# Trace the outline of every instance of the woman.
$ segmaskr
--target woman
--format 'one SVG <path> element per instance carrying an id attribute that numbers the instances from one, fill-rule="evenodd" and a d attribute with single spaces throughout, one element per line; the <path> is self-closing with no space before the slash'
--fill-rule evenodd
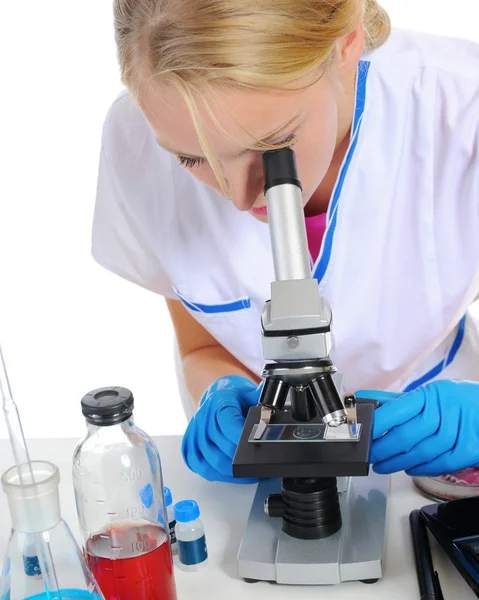
<path id="1" fill-rule="evenodd" d="M 405 469 L 409 474 L 439 474 L 479 465 L 479 383 L 479 346 L 476 326 L 468 311 L 479 294 L 479 47 L 471 43 L 391 30 L 387 15 L 374 0 L 115 0 L 115 28 L 122 79 L 128 89 L 114 103 L 105 122 L 93 234 L 93 256 L 104 267 L 165 297 L 177 335 L 186 385 L 198 409 L 184 436 L 183 455 L 189 467 L 207 479 L 231 481 L 233 456 L 248 407 L 257 403 L 262 366 L 260 314 L 274 279 L 262 177 L 262 151 L 293 145 L 302 184 L 309 245 L 320 290 L 333 307 L 334 363 L 345 376 L 348 390 L 369 389 L 366 394 L 385 402 L 376 412 L 372 461 L 379 473 Z"/>

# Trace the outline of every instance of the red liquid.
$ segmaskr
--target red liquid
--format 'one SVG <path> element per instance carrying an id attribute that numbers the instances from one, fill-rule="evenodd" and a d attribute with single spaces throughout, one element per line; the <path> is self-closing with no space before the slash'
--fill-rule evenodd
<path id="1" fill-rule="evenodd" d="M 173 571 L 173 565 L 168 535 L 160 526 L 142 524 L 119 524 L 109 532 L 91 537 L 87 544 L 87 560 L 106 600 L 176 600 L 176 592 Z"/>

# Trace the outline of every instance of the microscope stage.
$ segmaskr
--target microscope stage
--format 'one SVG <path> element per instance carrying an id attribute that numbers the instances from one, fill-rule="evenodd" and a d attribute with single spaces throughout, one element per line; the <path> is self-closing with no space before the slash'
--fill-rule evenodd
<path id="1" fill-rule="evenodd" d="M 266 435 L 260 440 L 251 441 L 251 433 L 256 425 L 260 422 L 261 406 L 252 407 L 249 411 L 240 441 L 233 462 L 233 473 L 236 478 L 309 478 L 332 477 L 367 476 L 369 471 L 369 454 L 371 441 L 374 406 L 372 402 L 357 402 L 357 418 L 360 429 L 359 439 L 350 441 L 324 440 L 311 439 L 307 441 L 300 436 L 296 439 L 292 436 L 286 436 L 279 442 L 270 441 Z M 290 411 L 282 410 L 274 415 L 271 425 L 295 426 L 305 430 L 323 427 L 322 420 L 318 417 L 306 423 L 300 423 L 294 420 Z M 333 433 L 335 428 L 329 428 Z"/>

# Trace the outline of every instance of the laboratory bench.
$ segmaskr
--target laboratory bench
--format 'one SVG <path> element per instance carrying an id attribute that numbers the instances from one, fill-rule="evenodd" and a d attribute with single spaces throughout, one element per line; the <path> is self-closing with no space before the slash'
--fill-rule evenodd
<path id="1" fill-rule="evenodd" d="M 410 478 L 403 473 L 393 475 L 389 494 L 384 567 L 384 578 L 374 584 L 350 582 L 334 586 L 286 586 L 262 582 L 248 584 L 237 577 L 236 556 L 255 491 L 256 486 L 215 483 L 205 481 L 188 470 L 181 457 L 181 436 L 165 436 L 154 438 L 160 452 L 165 485 L 171 489 L 174 501 L 193 499 L 198 502 L 205 527 L 209 558 L 208 565 L 198 572 L 186 572 L 174 567 L 179 600 L 204 599 L 236 600 L 250 597 L 260 600 L 312 599 L 371 600 L 378 598 L 392 600 L 414 600 L 419 597 L 409 529 L 409 512 L 431 502 L 419 494 Z M 59 468 L 61 477 L 60 492 L 63 516 L 78 539 L 78 529 L 71 475 L 71 459 L 77 440 L 69 439 L 33 439 L 28 441 L 31 459 L 51 461 Z M 433 540 L 432 543 L 434 565 L 439 574 L 445 599 L 473 600 L 475 596 Z M 0 492 L 0 562 L 3 556 L 10 529 L 9 515 L 5 493 Z M 12 455 L 8 440 L 0 440 L 0 473 L 12 466 Z"/>

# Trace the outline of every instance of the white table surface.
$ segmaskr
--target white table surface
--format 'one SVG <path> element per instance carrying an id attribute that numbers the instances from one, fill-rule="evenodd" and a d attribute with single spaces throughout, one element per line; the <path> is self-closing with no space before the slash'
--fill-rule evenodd
<path id="1" fill-rule="evenodd" d="M 273 585 L 265 582 L 247 584 L 237 577 L 236 556 L 256 486 L 214 483 L 207 482 L 190 472 L 183 463 L 180 451 L 181 438 L 176 436 L 154 438 L 161 455 L 165 483 L 172 491 L 175 501 L 188 498 L 195 499 L 199 504 L 205 526 L 210 563 L 200 572 L 185 572 L 176 568 L 175 573 L 179 600 L 192 599 L 227 599 L 252 598 L 274 600 L 292 599 L 299 600 L 311 598 L 369 600 L 376 598 L 391 600 L 413 600 L 419 597 L 412 550 L 408 518 L 410 511 L 431 503 L 416 491 L 410 478 L 403 474 L 393 475 L 388 506 L 388 520 L 386 538 L 385 577 L 373 586 L 355 582 L 323 587 Z M 78 538 L 78 530 L 70 472 L 72 454 L 77 441 L 71 439 L 29 440 L 31 459 L 51 461 L 59 467 L 61 476 L 60 491 L 63 517 Z M 476 597 L 440 550 L 433 543 L 433 560 L 440 577 L 445 599 L 472 600 Z M 0 562 L 3 557 L 10 526 L 6 497 L 0 492 Z M 0 474 L 12 465 L 12 457 L 8 441 L 0 439 Z"/>

